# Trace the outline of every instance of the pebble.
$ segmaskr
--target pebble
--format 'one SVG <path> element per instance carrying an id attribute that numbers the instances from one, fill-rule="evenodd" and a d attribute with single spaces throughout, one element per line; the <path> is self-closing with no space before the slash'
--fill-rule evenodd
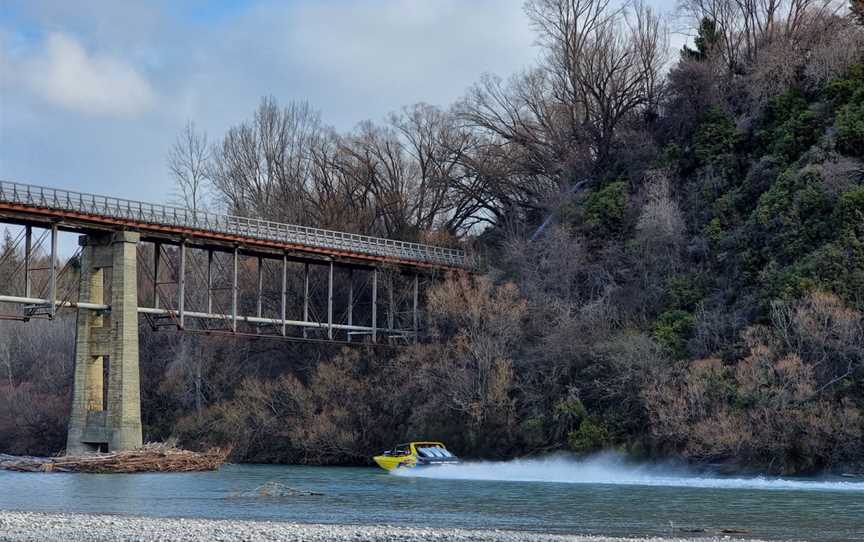
<path id="1" fill-rule="evenodd" d="M 76 542 L 161 542 L 165 541 L 192 542 L 219 541 L 276 542 L 426 542 L 433 540 L 460 542 L 698 542 L 741 540 L 727 537 L 671 538 L 617 538 L 611 537 L 558 535 L 510 531 L 386 526 L 303 524 L 281 522 L 142 517 L 78 514 L 51 514 L 24 512 L 0 511 L 0 542 L 22 542 L 53 541 Z M 746 542 L 757 542 L 749 538 Z"/>

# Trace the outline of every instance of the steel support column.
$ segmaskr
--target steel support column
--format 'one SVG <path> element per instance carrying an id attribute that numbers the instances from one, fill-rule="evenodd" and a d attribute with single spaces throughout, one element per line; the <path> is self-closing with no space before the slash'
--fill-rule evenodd
<path id="1" fill-rule="evenodd" d="M 309 311 L 309 264 L 304 262 L 304 286 L 303 309 L 303 321 L 308 323 Z M 307 339 L 307 329 L 305 325 L 303 328 L 303 337 Z"/>
<path id="2" fill-rule="evenodd" d="M 282 259 L 281 295 L 281 303 L 280 318 L 282 322 L 281 325 L 281 334 L 286 337 L 287 331 L 286 319 L 287 315 L 287 267 L 288 263 L 287 256 L 283 254 Z"/>
<path id="3" fill-rule="evenodd" d="M 349 281 L 348 304 L 348 324 L 349 326 L 353 325 L 353 310 L 354 300 L 353 277 L 353 268 L 349 268 Z M 347 341 L 350 342 L 351 340 L 351 336 L 350 332 L 347 336 Z"/>
<path id="4" fill-rule="evenodd" d="M 214 254 L 212 250 L 207 251 L 208 256 L 207 271 L 207 312 L 212 314 L 212 278 L 213 280 L 212 271 Z"/>
<path id="5" fill-rule="evenodd" d="M 256 315 L 259 319 L 262 315 L 262 309 L 263 311 L 262 303 L 263 281 L 263 259 L 259 256 L 257 259 L 257 288 L 256 311 Z"/>
<path id="6" fill-rule="evenodd" d="M 415 344 L 418 340 L 419 328 L 418 309 L 419 287 L 419 275 L 415 273 L 414 277 L 413 294 L 413 308 L 412 312 L 413 320 L 413 326 L 414 338 Z"/>
<path id="7" fill-rule="evenodd" d="M 157 242 L 154 245 L 154 262 L 153 285 L 153 308 L 159 308 L 159 297 L 158 293 L 159 279 L 159 271 L 161 255 L 161 244 Z"/>
<path id="8" fill-rule="evenodd" d="M 377 341 L 377 292 L 378 272 L 376 267 L 372 273 L 372 320 L 372 339 L 373 343 Z"/>
<path id="9" fill-rule="evenodd" d="M 31 259 L 32 257 L 32 227 L 28 225 L 25 228 L 25 242 L 24 265 L 24 291 L 25 289 L 24 297 L 31 297 L 31 284 L 30 269 L 32 265 Z"/>
<path id="10" fill-rule="evenodd" d="M 333 340 L 333 287 L 334 269 L 334 265 L 331 260 L 329 264 L 328 285 L 328 317 L 328 339 Z"/>
<path id="11" fill-rule="evenodd" d="M 50 308 L 50 317 L 53 318 L 56 313 L 57 303 L 57 269 L 58 247 L 58 228 L 56 223 L 52 223 L 51 227 L 50 274 L 50 281 L 49 289 L 50 293 L 49 297 L 51 305 Z"/>
<path id="12" fill-rule="evenodd" d="M 185 240 L 182 240 L 179 246 L 179 259 L 178 282 L 178 306 L 179 325 L 180 329 L 184 329 L 185 325 L 185 284 L 186 252 L 186 245 Z"/>
<path id="13" fill-rule="evenodd" d="M 388 291 L 388 328 L 391 334 L 394 329 L 394 318 L 395 314 L 393 285 L 394 283 L 392 273 L 388 273 L 387 287 Z"/>
<path id="14" fill-rule="evenodd" d="M 237 332 L 237 321 L 238 299 L 238 270 L 239 248 L 235 247 L 233 254 L 233 263 L 232 286 L 232 331 Z"/>

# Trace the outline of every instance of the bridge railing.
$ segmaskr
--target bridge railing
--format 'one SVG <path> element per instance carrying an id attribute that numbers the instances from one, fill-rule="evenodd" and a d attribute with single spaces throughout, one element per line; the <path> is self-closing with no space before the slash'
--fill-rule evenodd
<path id="1" fill-rule="evenodd" d="M 188 210 L 180 207 L 150 203 L 66 190 L 5 181 L 0 181 L 0 201 L 47 209 L 76 212 L 157 225 L 182 227 L 256 239 L 364 254 L 432 264 L 467 268 L 473 265 L 464 251 L 455 249 L 281 223 L 265 220 Z"/>

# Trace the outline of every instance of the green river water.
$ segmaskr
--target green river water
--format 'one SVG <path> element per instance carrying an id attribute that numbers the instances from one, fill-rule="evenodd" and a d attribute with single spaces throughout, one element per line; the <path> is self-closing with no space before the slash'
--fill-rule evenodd
<path id="1" fill-rule="evenodd" d="M 681 535 L 683 529 L 744 529 L 753 537 L 786 540 L 864 540 L 864 479 L 786 479 L 762 477 L 726 477 L 693 473 L 679 468 L 630 465 L 615 457 L 604 456 L 580 462 L 560 457 L 495 463 L 471 463 L 394 475 L 375 468 L 228 465 L 213 473 L 116 475 L 0 473 L 0 509 L 52 512 L 108 513 L 133 515 L 275 520 L 311 523 L 391 524 L 540 531 L 545 532 L 620 535 Z M 257 487 L 274 481 L 296 489 L 324 494 L 276 498 L 253 496 Z"/>

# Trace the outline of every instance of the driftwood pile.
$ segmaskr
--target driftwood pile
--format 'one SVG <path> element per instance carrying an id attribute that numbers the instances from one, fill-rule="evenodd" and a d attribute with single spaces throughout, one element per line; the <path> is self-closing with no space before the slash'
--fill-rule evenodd
<path id="1" fill-rule="evenodd" d="M 141 472 L 188 472 L 217 470 L 226 460 L 231 450 L 215 448 L 202 453 L 179 449 L 166 444 L 147 444 L 140 449 L 107 453 L 97 453 L 78 456 L 63 456 L 47 458 L 10 456 L 0 454 L 0 470 L 8 470 L 22 472 L 134 473 Z"/>

